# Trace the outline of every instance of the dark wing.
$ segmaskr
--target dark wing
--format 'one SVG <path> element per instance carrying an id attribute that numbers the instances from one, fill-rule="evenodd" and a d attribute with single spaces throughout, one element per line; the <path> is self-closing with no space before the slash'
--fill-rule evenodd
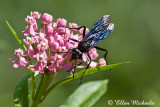
<path id="1" fill-rule="evenodd" d="M 91 40 L 90 45 L 92 47 L 102 40 L 106 38 L 112 31 L 114 27 L 114 24 L 110 23 L 110 17 L 109 15 L 105 15 L 99 19 L 93 26 L 88 34 L 84 37 L 83 41 L 86 41 Z"/>

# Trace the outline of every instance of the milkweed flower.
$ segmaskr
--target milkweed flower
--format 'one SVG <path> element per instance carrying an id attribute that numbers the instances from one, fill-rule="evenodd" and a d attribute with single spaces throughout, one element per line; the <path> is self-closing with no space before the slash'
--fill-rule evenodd
<path id="1" fill-rule="evenodd" d="M 71 28 L 78 28 L 79 26 L 75 23 L 68 23 L 68 27 L 67 24 L 67 20 L 63 19 L 64 18 L 59 18 L 55 21 L 53 21 L 53 16 L 47 13 L 42 14 L 38 12 L 31 12 L 30 17 L 29 14 L 25 20 L 27 24 L 28 24 L 26 28 L 22 33 L 24 34 L 25 39 L 23 39 L 23 40 L 27 47 L 27 51 L 24 53 L 22 49 L 18 48 L 20 49 L 15 50 L 15 56 L 19 58 L 15 61 L 10 59 L 10 60 L 13 64 L 13 67 L 16 68 L 20 65 L 22 68 L 26 68 L 31 69 L 35 71 L 35 73 L 39 73 L 54 72 L 55 74 L 62 70 L 71 71 L 75 67 L 75 63 L 81 62 L 79 60 L 75 61 L 76 60 L 71 60 L 72 54 L 72 49 L 77 47 L 79 43 L 68 39 L 70 38 L 77 39 L 75 40 L 81 41 L 83 38 L 83 28 L 79 30 L 73 29 L 68 29 Z M 104 59 L 100 59 L 99 62 L 92 61 L 89 68 L 93 68 L 99 65 L 102 66 L 106 65 L 106 63 Z M 89 51 L 92 60 L 95 60 L 98 56 L 97 50 L 94 48 Z M 87 54 L 83 52 L 83 57 L 82 61 L 88 63 L 89 63 L 89 59 Z M 40 20 L 40 28 L 38 29 L 37 21 Z M 90 31 L 87 27 L 85 34 L 86 34 Z M 26 57 L 30 57 L 31 61 L 27 61 Z M 84 69 L 87 66 L 83 66 Z M 81 68 L 79 67 L 77 66 L 77 68 Z"/>
<path id="2" fill-rule="evenodd" d="M 18 68 L 19 66 L 19 64 L 22 68 L 26 68 L 26 64 L 30 63 L 30 61 L 27 61 L 25 57 L 24 59 L 23 50 L 19 48 L 20 49 L 16 49 L 14 53 L 16 57 L 17 57 L 19 58 L 15 61 L 11 59 L 9 59 L 12 63 L 13 61 L 13 66 L 14 68 Z"/>

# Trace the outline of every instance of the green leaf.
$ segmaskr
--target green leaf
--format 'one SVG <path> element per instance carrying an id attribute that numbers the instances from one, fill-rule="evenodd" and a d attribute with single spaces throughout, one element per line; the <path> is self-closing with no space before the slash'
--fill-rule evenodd
<path id="1" fill-rule="evenodd" d="M 9 28 L 17 40 L 18 42 L 21 46 L 24 51 L 28 51 L 27 50 L 25 46 L 21 40 L 19 38 L 17 34 L 11 26 L 7 20 L 6 19 L 6 23 Z M 30 70 L 31 75 L 32 79 L 32 98 L 34 96 L 36 88 L 35 80 L 34 75 L 34 71 Z M 31 59 L 27 54 L 27 58 L 30 62 L 31 61 Z M 30 63 L 30 64 L 31 64 L 32 63 Z"/>
<path id="2" fill-rule="evenodd" d="M 27 50 L 25 46 L 21 40 L 19 38 L 17 34 L 10 25 L 8 21 L 6 19 L 6 23 L 9 28 L 19 43 L 25 52 Z"/>
<path id="3" fill-rule="evenodd" d="M 131 63 L 129 62 L 124 62 L 122 63 L 112 64 L 104 66 L 99 66 L 95 68 L 87 69 L 84 75 L 84 76 L 90 74 L 92 74 L 98 72 L 103 71 L 117 67 L 121 65 Z M 43 98 L 43 101 L 45 99 L 48 94 L 56 88 L 64 84 L 65 83 L 69 82 L 69 81 L 73 80 L 73 75 L 71 75 L 62 80 L 52 85 L 47 91 Z M 79 72 L 74 75 L 74 77 L 75 79 L 81 77 L 84 71 L 85 70 L 83 70 Z"/>
<path id="4" fill-rule="evenodd" d="M 13 96 L 14 104 L 15 107 L 28 107 L 29 103 L 29 99 L 28 98 L 29 94 L 28 89 L 28 79 L 30 78 L 30 74 L 26 75 L 23 79 L 20 80 L 15 89 L 14 92 Z"/>
<path id="5" fill-rule="evenodd" d="M 98 101 L 99 98 L 100 100 L 100 98 L 107 90 L 107 85 L 108 81 L 106 80 L 103 80 L 99 81 L 89 82 L 82 85 L 71 95 L 69 97 L 65 102 L 64 104 L 59 107 L 90 107 Z"/>

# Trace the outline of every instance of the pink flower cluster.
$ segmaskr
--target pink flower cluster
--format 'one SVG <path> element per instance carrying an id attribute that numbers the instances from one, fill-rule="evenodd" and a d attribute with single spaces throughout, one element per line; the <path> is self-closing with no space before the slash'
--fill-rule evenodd
<path id="1" fill-rule="evenodd" d="M 67 26 L 67 22 L 65 19 L 61 18 L 57 19 L 57 21 L 53 23 L 53 16 L 47 13 L 45 13 L 41 16 L 42 15 L 38 12 L 31 12 L 30 16 L 26 16 L 28 17 L 24 19 L 28 25 L 25 31 L 22 31 L 26 38 L 22 41 L 27 45 L 27 51 L 24 53 L 22 49 L 18 48 L 20 49 L 15 50 L 15 56 L 19 58 L 15 61 L 14 61 L 10 59 L 10 61 L 14 63 L 12 67 L 16 68 L 20 65 L 22 68 L 26 68 L 34 70 L 37 73 L 43 73 L 47 72 L 44 70 L 54 71 L 52 72 L 57 73 L 59 71 L 65 70 L 67 71 L 71 69 L 72 69 L 75 64 L 75 63 L 74 59 L 73 61 L 70 60 L 72 55 L 71 53 L 60 53 L 63 52 L 71 52 L 74 47 L 75 49 L 78 45 L 78 43 L 70 40 L 69 42 L 69 38 L 77 39 L 76 40 L 80 41 L 83 39 L 82 32 L 83 34 L 83 29 L 78 30 L 74 29 L 68 29 L 71 28 L 76 28 L 80 27 L 77 24 L 73 23 L 69 23 L 68 27 L 65 26 Z M 91 68 L 95 67 L 98 65 L 102 66 L 106 64 L 105 59 L 101 58 L 98 63 L 92 61 L 90 65 Z M 89 53 L 91 57 L 92 60 L 95 60 L 98 56 L 98 54 L 95 48 L 92 48 Z M 84 53 L 83 56 L 83 60 L 84 62 L 88 62 L 88 57 L 86 53 Z M 41 18 L 41 26 L 39 30 L 38 28 L 37 21 L 39 19 Z M 27 56 L 29 56 L 32 60 L 27 62 Z M 35 62 L 36 61 L 37 62 L 33 65 L 30 64 L 31 61 Z M 86 33 L 86 35 L 89 31 L 87 28 Z"/>

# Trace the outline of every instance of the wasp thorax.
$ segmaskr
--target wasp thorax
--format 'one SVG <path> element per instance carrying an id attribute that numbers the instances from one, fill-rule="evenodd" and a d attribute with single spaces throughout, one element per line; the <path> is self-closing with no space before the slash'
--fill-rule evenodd
<path id="1" fill-rule="evenodd" d="M 74 48 L 72 51 L 72 56 L 71 60 L 78 59 L 82 59 L 82 53 L 78 48 Z"/>

